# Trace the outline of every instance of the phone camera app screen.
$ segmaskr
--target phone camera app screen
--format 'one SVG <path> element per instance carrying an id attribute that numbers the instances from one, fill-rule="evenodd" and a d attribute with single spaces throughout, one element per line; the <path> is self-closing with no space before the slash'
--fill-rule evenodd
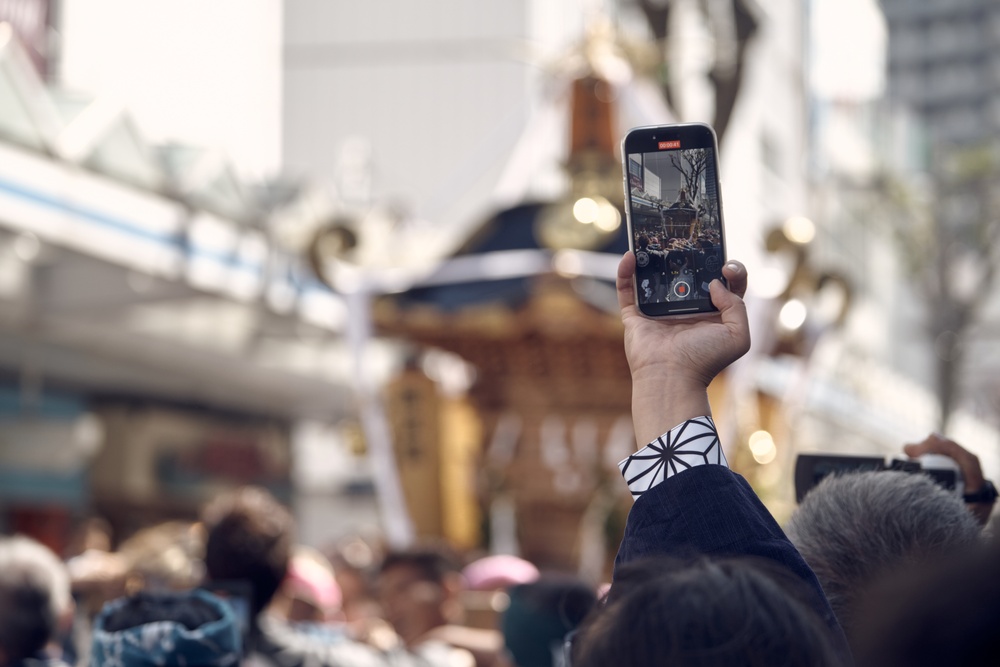
<path id="1" fill-rule="evenodd" d="M 628 154 L 628 167 L 633 243 L 636 259 L 636 285 L 640 304 L 668 303 L 710 299 L 708 286 L 714 278 L 720 278 L 723 260 L 721 222 L 716 161 L 713 147 Z"/>

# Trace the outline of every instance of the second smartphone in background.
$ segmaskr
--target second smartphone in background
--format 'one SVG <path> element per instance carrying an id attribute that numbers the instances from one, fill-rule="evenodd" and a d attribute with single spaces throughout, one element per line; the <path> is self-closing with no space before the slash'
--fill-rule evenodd
<path id="1" fill-rule="evenodd" d="M 713 311 L 708 288 L 713 279 L 722 277 L 721 269 L 726 259 L 716 137 L 712 127 L 699 123 L 634 128 L 623 138 L 622 149 L 630 248 L 636 255 L 635 289 L 638 309 L 646 316 L 655 317 Z"/>

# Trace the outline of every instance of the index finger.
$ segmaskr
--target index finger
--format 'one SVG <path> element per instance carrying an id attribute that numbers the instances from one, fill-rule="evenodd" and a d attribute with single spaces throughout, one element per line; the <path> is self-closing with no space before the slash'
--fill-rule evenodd
<path id="1" fill-rule="evenodd" d="M 726 279 L 729 290 L 741 298 L 745 296 L 748 283 L 748 276 L 746 268 L 742 263 L 736 260 L 728 260 L 722 270 L 723 275 Z"/>
<path id="2" fill-rule="evenodd" d="M 616 288 L 619 308 L 624 311 L 627 308 L 635 305 L 634 283 L 633 278 L 635 267 L 635 256 L 631 251 L 627 251 L 619 262 L 616 279 Z"/>

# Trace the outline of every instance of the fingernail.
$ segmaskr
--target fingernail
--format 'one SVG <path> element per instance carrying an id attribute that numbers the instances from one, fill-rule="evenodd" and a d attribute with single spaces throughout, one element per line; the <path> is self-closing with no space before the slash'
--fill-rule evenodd
<path id="1" fill-rule="evenodd" d="M 741 267 L 737 264 L 733 262 L 729 262 L 725 265 L 732 271 L 739 271 Z"/>

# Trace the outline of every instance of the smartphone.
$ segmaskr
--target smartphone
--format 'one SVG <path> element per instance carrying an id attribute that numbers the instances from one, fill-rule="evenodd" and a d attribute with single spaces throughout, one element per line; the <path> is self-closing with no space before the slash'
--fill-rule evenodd
<path id="1" fill-rule="evenodd" d="M 703 122 L 633 128 L 622 140 L 625 205 L 630 247 L 636 258 L 635 285 L 637 307 L 644 316 L 657 317 L 715 311 L 709 292 L 709 285 L 714 278 L 722 279 L 722 267 L 726 260 L 717 142 L 714 130 Z"/>

